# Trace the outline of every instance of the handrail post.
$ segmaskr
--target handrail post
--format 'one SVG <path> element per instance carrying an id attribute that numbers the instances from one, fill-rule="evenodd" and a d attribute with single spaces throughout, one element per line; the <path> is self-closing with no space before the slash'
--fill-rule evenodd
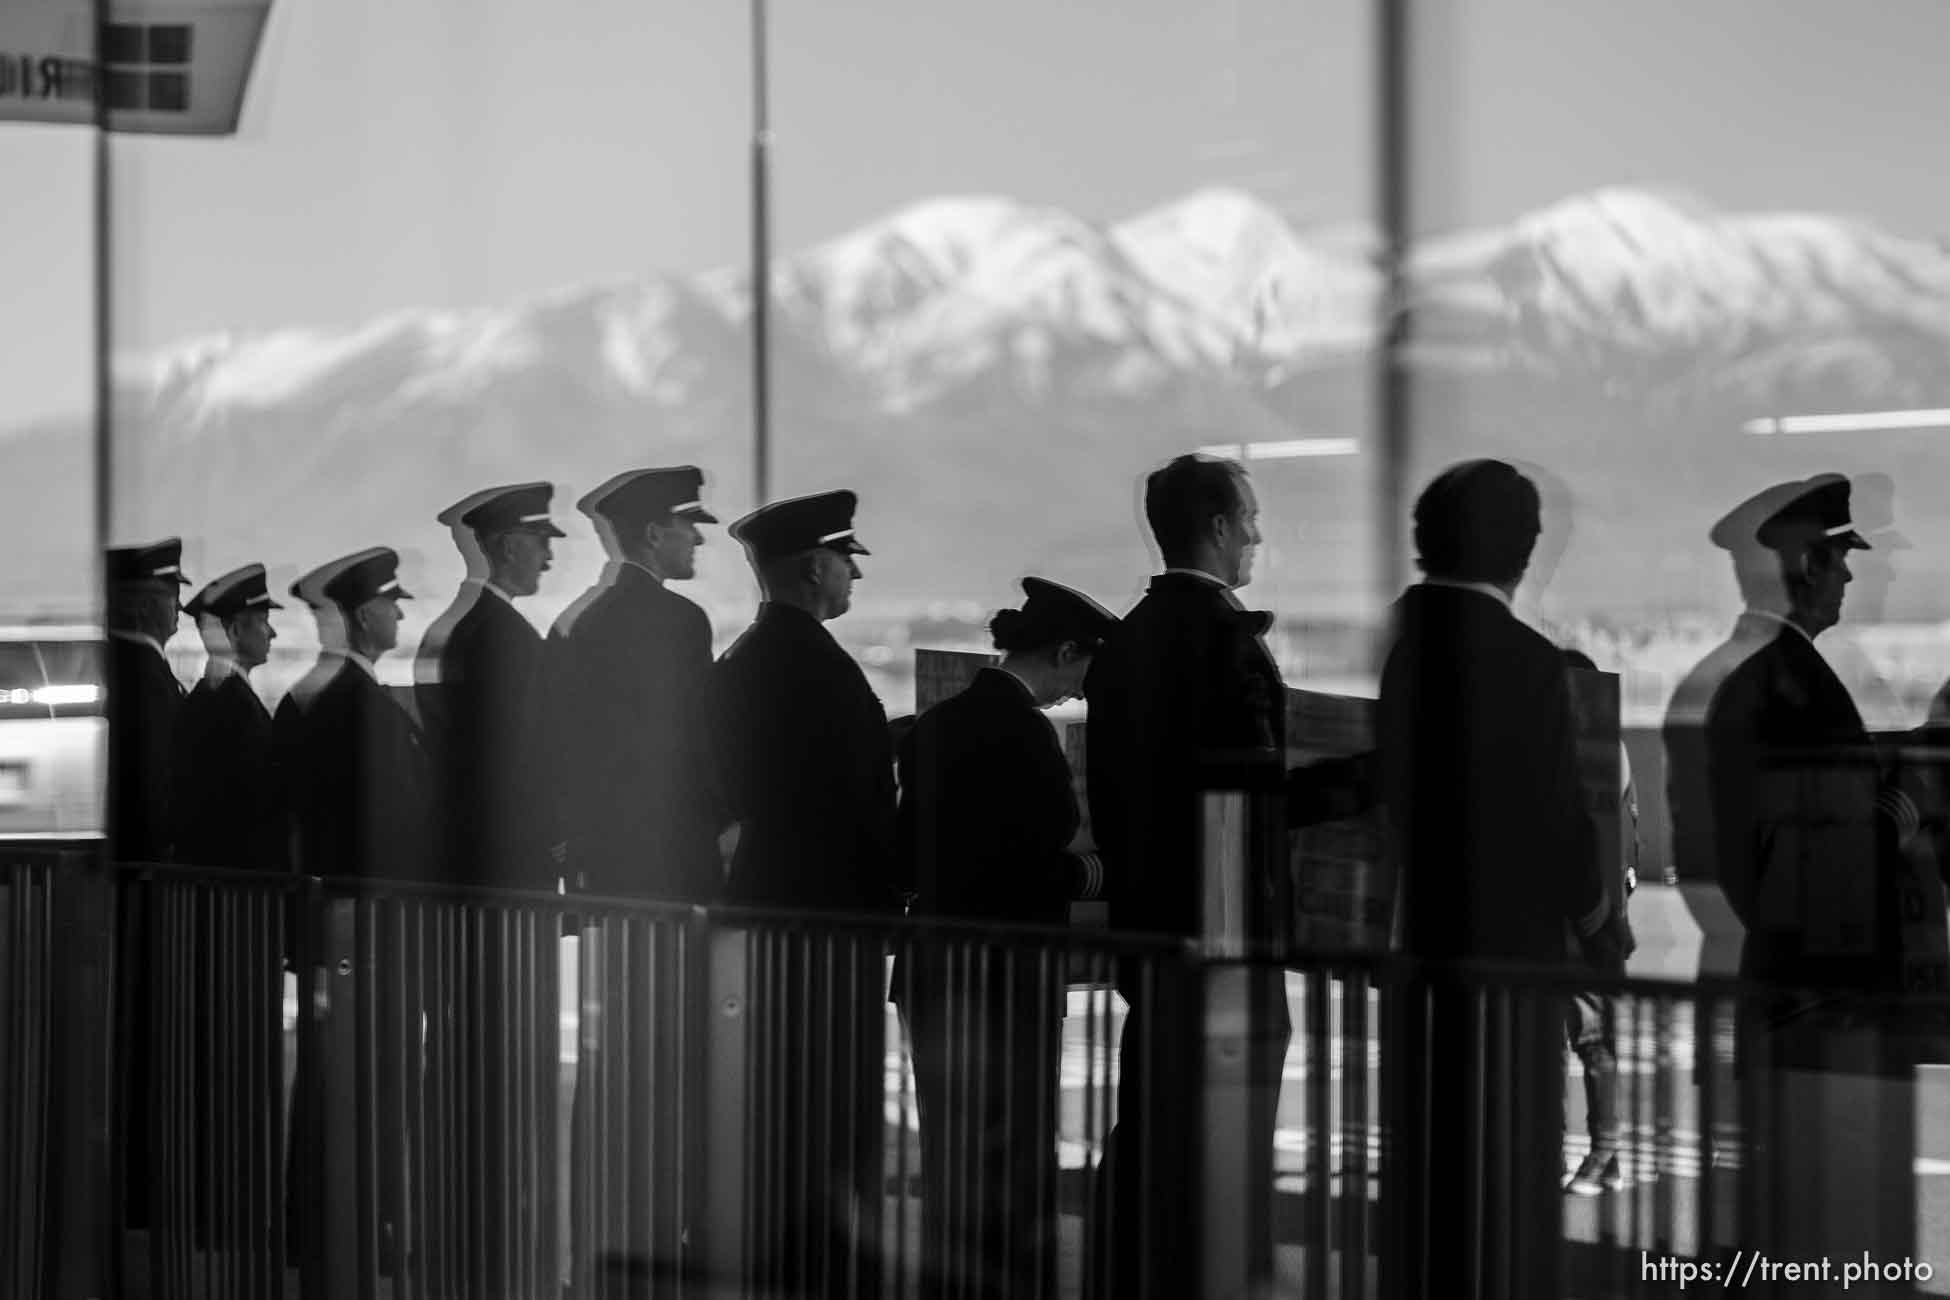
<path id="1" fill-rule="evenodd" d="M 315 893 L 311 917 L 320 938 L 316 962 L 300 981 L 301 998 L 309 997 L 313 1028 L 311 1060 L 315 1110 L 306 1131 L 293 1139 L 311 1148 L 303 1164 L 316 1188 L 317 1234 L 305 1264 L 314 1271 L 319 1300 L 358 1300 L 361 1262 L 359 1151 L 364 1139 L 360 1126 L 360 982 L 373 974 L 359 963 L 357 899 L 325 899 Z"/>
<path id="2" fill-rule="evenodd" d="M 121 1258 L 115 1230 L 121 1217 L 111 1198 L 112 1128 L 113 1001 L 115 876 L 104 852 L 61 852 L 48 879 L 53 966 L 63 971 L 52 992 L 60 1010 L 49 1027 L 53 1072 L 49 1080 L 49 1198 L 46 1239 L 50 1247 L 48 1293 L 60 1300 L 87 1300 L 107 1294 L 107 1262 Z"/>
<path id="3" fill-rule="evenodd" d="M 1202 1296 L 1249 1295 L 1272 1280 L 1273 1139 L 1279 1079 L 1291 1027 L 1285 1009 L 1283 969 L 1265 964 L 1267 942 L 1284 929 L 1276 904 L 1285 891 L 1268 891 L 1267 883 L 1284 864 L 1266 859 L 1285 843 L 1284 834 L 1270 833 L 1282 768 L 1271 751 L 1208 766 L 1200 783 L 1201 958 L 1191 976 L 1202 1035 L 1197 1086 L 1200 1140 L 1193 1185 L 1201 1221 L 1196 1272 Z"/>
<path id="4" fill-rule="evenodd" d="M 690 1218 L 691 1250 L 709 1292 L 741 1293 L 748 1275 L 749 1251 L 746 1187 L 751 1123 L 749 1073 L 751 1042 L 750 960 L 752 937 L 750 930 L 718 927 L 708 911 L 699 909 L 691 922 L 705 969 L 699 1023 L 703 1051 L 698 1053 L 703 1122 L 698 1126 L 704 1149 L 695 1164 L 695 1212 Z"/>

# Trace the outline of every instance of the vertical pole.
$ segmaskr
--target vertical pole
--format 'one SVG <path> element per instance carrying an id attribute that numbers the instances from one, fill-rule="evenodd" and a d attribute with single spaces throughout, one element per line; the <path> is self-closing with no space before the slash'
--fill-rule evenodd
<path id="1" fill-rule="evenodd" d="M 704 999 L 697 1009 L 701 1051 L 693 1055 L 701 1075 L 702 1097 L 710 1099 L 697 1132 L 704 1145 L 695 1165 L 699 1182 L 693 1189 L 696 1207 L 692 1250 L 707 1288 L 742 1294 L 748 1285 L 756 1242 L 748 1216 L 747 1180 L 758 1115 L 750 1073 L 755 1021 L 751 1005 L 753 945 L 750 931 L 719 928 L 708 913 L 697 913 L 690 924 L 690 937 L 704 968 L 698 988 Z"/>
<path id="2" fill-rule="evenodd" d="M 1277 1108 L 1277 1082 L 1290 1030 L 1283 1008 L 1283 969 L 1267 948 L 1280 923 L 1262 885 L 1283 865 L 1266 857 L 1286 836 L 1265 833 L 1270 793 L 1279 788 L 1279 758 L 1269 751 L 1212 768 L 1202 782 L 1200 831 L 1202 892 L 1199 961 L 1180 993 L 1195 1021 L 1201 1045 L 1191 1083 L 1197 1103 L 1199 1145 L 1188 1181 L 1202 1223 L 1193 1275 L 1202 1295 L 1251 1295 L 1272 1280 L 1273 1123 Z M 1164 1026 L 1168 997 L 1153 1000 L 1153 1035 Z"/>
<path id="3" fill-rule="evenodd" d="M 117 967 L 115 878 L 105 861 L 91 852 L 60 853 L 48 874 L 50 936 L 58 947 L 47 955 L 63 984 L 52 992 L 59 1011 L 50 1025 L 49 1046 L 53 1056 L 48 1115 L 51 1191 L 47 1213 L 48 1241 L 52 1245 L 47 1293 L 61 1300 L 103 1295 L 119 1278 L 121 1251 L 114 1232 L 122 1217 L 112 1144 L 116 1130 L 114 1070 L 126 1068 L 126 1043 L 116 1037 L 114 980 Z"/>
<path id="4" fill-rule="evenodd" d="M 377 1217 L 378 1178 L 368 1179 L 363 1150 L 372 1136 L 362 1113 L 371 1107 L 373 1076 L 364 1066 L 377 1043 L 360 1044 L 360 1034 L 378 1037 L 378 1018 L 361 1012 L 375 1002 L 376 962 L 372 961 L 371 939 L 360 934 L 359 908 L 370 906 L 356 899 L 328 899 L 313 885 L 307 921 L 319 928 L 321 947 L 317 966 L 301 973 L 301 996 L 311 997 L 312 1065 L 317 1109 L 301 1139 L 308 1146 L 303 1165 L 315 1185 L 317 1224 L 308 1226 L 316 1235 L 306 1263 L 317 1269 L 317 1295 L 326 1300 L 353 1300 L 365 1293 L 372 1257 L 362 1246 L 361 1219 Z"/>
<path id="5" fill-rule="evenodd" d="M 769 176 L 770 129 L 769 124 L 766 0 L 751 0 L 753 134 L 751 143 L 752 219 L 752 368 L 754 455 L 754 507 L 765 504 L 770 486 L 769 334 L 771 295 Z"/>
<path id="6" fill-rule="evenodd" d="M 1410 74 L 1410 0 L 1376 0 L 1376 52 L 1378 217 L 1383 241 L 1383 279 L 1376 381 L 1378 436 L 1375 483 L 1377 582 L 1384 608 L 1405 580 L 1407 569 L 1402 538 L 1412 418 L 1411 385 L 1404 350 L 1409 338 L 1407 258 L 1413 233 Z"/>
<path id="7" fill-rule="evenodd" d="M 112 265 L 113 239 L 110 200 L 112 162 L 108 125 L 108 80 L 105 74 L 107 0 L 97 0 L 90 10 L 94 22 L 95 114 L 92 209 L 93 253 L 92 389 L 95 403 L 93 430 L 93 540 L 90 576 L 97 622 L 105 626 L 107 613 L 107 586 L 105 552 L 111 535 L 113 398 Z M 113 862 L 116 848 L 113 842 L 114 806 L 119 794 L 113 787 L 113 763 L 103 762 L 102 830 L 109 843 L 109 860 Z M 113 698 L 103 657 L 104 717 L 112 730 L 121 702 Z"/>

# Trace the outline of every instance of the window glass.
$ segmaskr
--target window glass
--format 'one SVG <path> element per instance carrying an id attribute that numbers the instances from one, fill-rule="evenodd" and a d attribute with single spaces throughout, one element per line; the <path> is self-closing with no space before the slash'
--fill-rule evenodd
<path id="1" fill-rule="evenodd" d="M 835 632 L 862 657 L 892 710 L 910 705 L 912 644 L 986 646 L 986 618 L 1021 598 L 1018 579 L 1032 573 L 1082 588 L 1117 610 L 1131 605 L 1156 567 L 1140 509 L 1142 476 L 1179 452 L 1244 445 L 1262 505 L 1258 576 L 1241 598 L 1277 612 L 1289 679 L 1361 679 L 1380 602 L 1372 547 L 1374 271 L 1371 14 L 1356 0 L 1300 5 L 1244 0 L 1063 5 L 850 0 L 823 6 L 775 5 L 772 38 L 777 334 L 774 357 L 776 492 L 857 487 L 865 576 Z"/>
<path id="2" fill-rule="evenodd" d="M 1419 240 L 1411 282 L 1412 492 L 1449 462 L 1480 454 L 1518 458 L 1541 468 L 1557 515 L 1518 609 L 1623 678 L 1623 709 L 1655 870 L 1664 867 L 1662 726 L 1684 678 L 1730 631 L 1744 601 L 1713 526 L 1737 504 L 1768 486 L 1833 471 L 1852 479 L 1854 518 L 1875 549 L 1855 552 L 1840 626 L 1816 638 L 1874 731 L 1914 726 L 1950 670 L 1945 576 L 1950 520 L 1932 487 L 1950 467 L 1950 249 L 1941 233 L 1950 184 L 1940 169 L 1916 165 L 1950 100 L 1931 63 L 1945 36 L 1943 6 L 1920 0 L 1861 6 L 1821 0 L 1537 4 L 1522 0 L 1427 0 L 1414 6 L 1412 210 Z M 1678 710 L 1697 723 L 1698 699 Z"/>
<path id="3" fill-rule="evenodd" d="M 709 472 L 715 511 L 728 521 L 748 504 L 750 357 L 733 275 L 747 255 L 749 30 L 739 5 L 598 0 L 565 11 L 524 0 L 353 1 L 325 6 L 271 5 L 236 134 L 213 138 L 119 135 L 112 140 L 112 307 L 116 368 L 111 543 L 185 537 L 184 568 L 197 585 L 247 562 L 264 562 L 281 602 L 272 660 L 252 678 L 273 701 L 313 660 L 319 635 L 307 610 L 283 594 L 295 577 L 337 556 L 378 544 L 400 551 L 407 603 L 400 647 L 379 663 L 381 679 L 403 685 L 424 632 L 461 593 L 467 560 L 441 512 L 482 488 L 538 479 L 555 483 L 554 516 L 565 531 L 540 591 L 518 608 L 543 629 L 599 577 L 606 555 L 576 499 L 620 469 L 693 462 Z M 213 38 L 194 24 L 121 28 L 110 39 L 155 108 L 184 93 Z M 750 584 L 719 543 L 694 594 L 728 622 Z M 199 673 L 204 651 L 187 618 L 168 645 L 181 678 Z"/>

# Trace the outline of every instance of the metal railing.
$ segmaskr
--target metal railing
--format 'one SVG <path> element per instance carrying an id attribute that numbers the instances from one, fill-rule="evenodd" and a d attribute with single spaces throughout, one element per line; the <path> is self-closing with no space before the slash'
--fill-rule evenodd
<path id="1" fill-rule="evenodd" d="M 1431 970 L 1376 955 L 1205 958 L 1186 945 L 1098 934 L 886 918 L 818 917 L 162 867 L 104 870 L 85 859 L 14 856 L 0 886 L 0 1123 L 5 1125 L 0 1275 L 12 1296 L 407 1297 L 701 1295 L 1156 1296 L 1237 1294 L 1265 1284 L 1307 1296 L 1668 1294 L 1648 1260 L 1720 1260 L 1784 1228 L 1783 1210 L 1755 1190 L 1760 1165 L 1779 1183 L 1788 1151 L 1755 1136 L 1783 1119 L 1735 1068 L 1738 990 L 1531 971 Z M 1562 1198 L 1556 1180 L 1585 1149 L 1583 1067 L 1565 1052 L 1565 1015 L 1575 994 L 1610 999 L 1618 1187 L 1591 1199 Z M 114 980 L 108 969 L 89 931 L 118 937 Z M 1880 1138 L 1908 1170 L 1902 1134 Z"/>

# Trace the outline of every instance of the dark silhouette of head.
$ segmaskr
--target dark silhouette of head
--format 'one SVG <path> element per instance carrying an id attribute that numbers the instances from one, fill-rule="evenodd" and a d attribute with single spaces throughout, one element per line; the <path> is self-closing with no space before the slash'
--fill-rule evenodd
<path id="1" fill-rule="evenodd" d="M 1418 566 L 1429 578 L 1447 581 L 1481 583 L 1513 590 L 1528 568 L 1542 530 L 1540 495 L 1534 483 L 1508 463 L 1495 460 L 1477 460 L 1460 463 L 1443 472 L 1424 489 L 1413 509 L 1413 536 Z"/>
<path id="2" fill-rule="evenodd" d="M 106 619 L 108 629 L 153 638 L 157 643 L 166 643 L 178 628 L 182 612 L 181 589 L 188 583 L 181 570 L 182 542 L 177 538 L 169 538 L 157 543 L 109 549 L 105 558 L 108 583 Z"/>
<path id="3" fill-rule="evenodd" d="M 1814 637 L 1839 622 L 1845 589 L 1852 577 L 1847 558 L 1849 551 L 1869 547 L 1850 522 L 1850 482 L 1840 474 L 1822 474 L 1809 479 L 1775 484 L 1746 499 L 1715 524 L 1709 535 L 1714 544 L 1729 552 L 1745 609 L 1789 618 Z"/>
<path id="4" fill-rule="evenodd" d="M 1032 576 L 1022 581 L 1026 599 L 1021 608 L 999 610 L 989 624 L 994 647 L 1003 654 L 1003 666 L 1027 684 L 1039 707 L 1050 707 L 1079 694 L 1093 657 L 1119 621 L 1114 615 L 1083 593 Z"/>
<path id="5" fill-rule="evenodd" d="M 863 576 L 855 557 L 871 553 L 857 538 L 852 520 L 859 500 L 851 490 L 834 490 L 767 504 L 731 524 L 729 534 L 744 546 L 767 602 L 800 608 L 825 622 L 849 610 L 853 585 Z"/>

